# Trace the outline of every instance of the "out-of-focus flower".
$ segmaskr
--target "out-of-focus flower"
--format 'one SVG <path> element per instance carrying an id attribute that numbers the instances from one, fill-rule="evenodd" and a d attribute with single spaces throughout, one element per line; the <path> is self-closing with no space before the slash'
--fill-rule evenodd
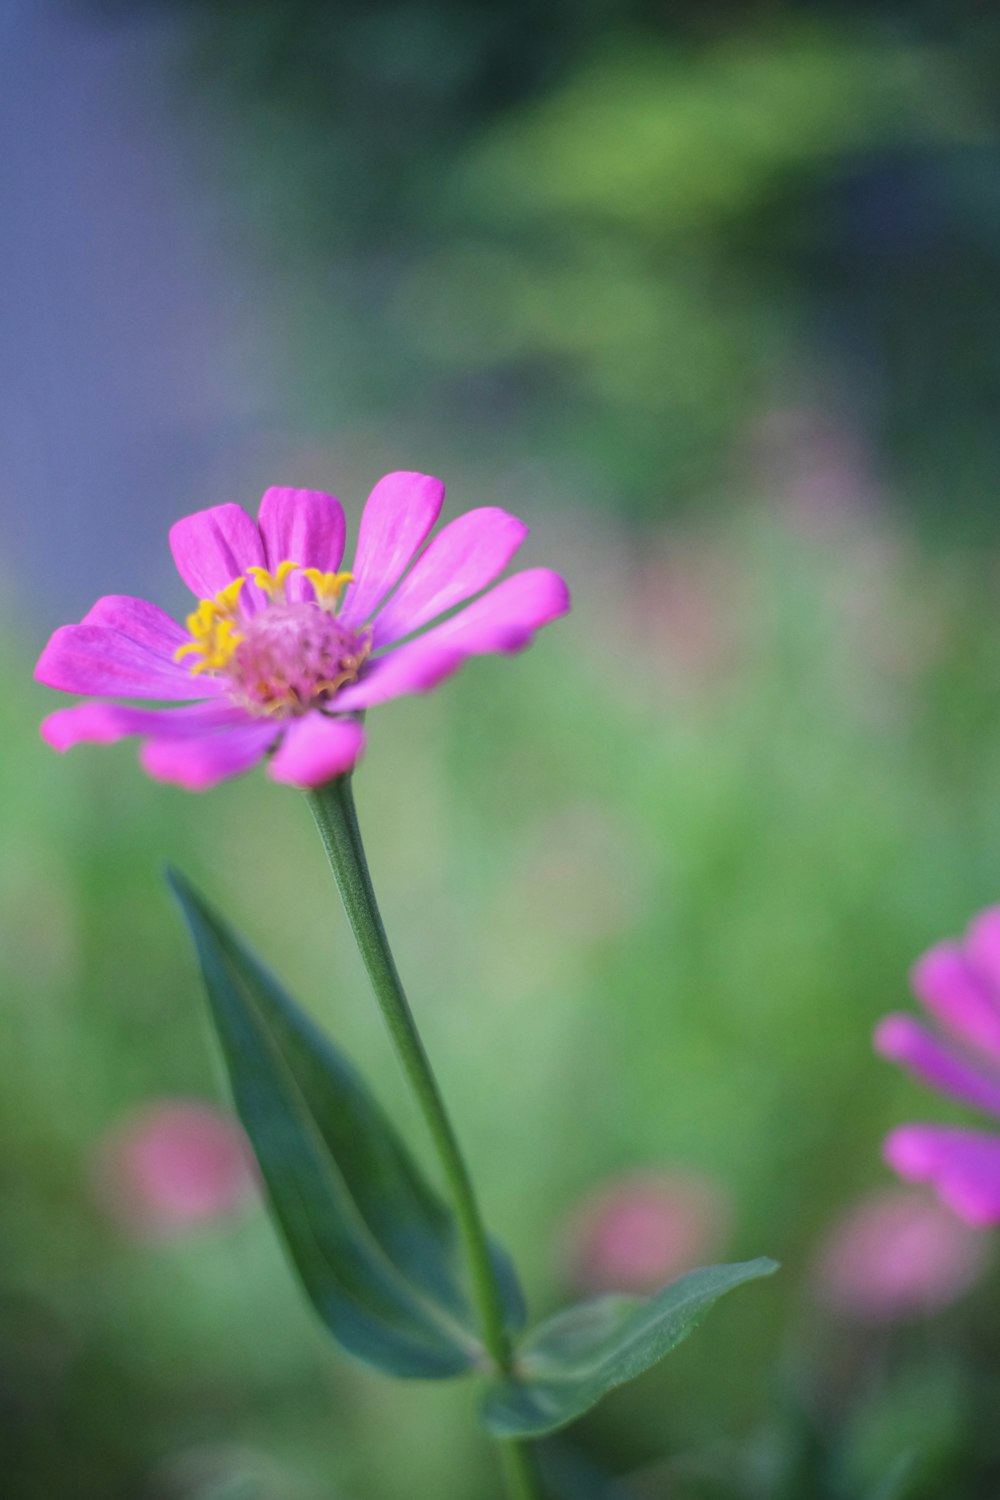
<path id="1" fill-rule="evenodd" d="M 192 702 L 166 711 L 97 701 L 55 712 L 41 726 L 45 740 L 60 751 L 82 741 L 108 743 L 134 733 L 144 738 L 140 758 L 150 775 L 198 791 L 248 769 L 273 750 L 268 773 L 277 781 L 310 788 L 351 770 L 365 746 L 359 713 L 396 696 L 432 689 L 472 655 L 522 650 L 538 629 L 569 609 L 567 585 L 551 569 L 531 568 L 493 585 L 526 536 L 528 527 L 504 510 L 486 506 L 458 517 L 427 542 L 443 503 L 444 485 L 430 476 L 400 471 L 378 481 L 365 506 L 352 571 L 339 573 L 346 531 L 342 508 L 333 496 L 310 490 L 271 487 L 263 496 L 256 525 L 238 505 L 224 504 L 192 515 L 174 524 L 169 537 L 178 572 L 199 601 L 184 630 L 152 603 L 122 595 L 100 598 L 81 623 L 56 630 L 37 665 L 36 678 L 51 687 L 92 696 Z M 459 604 L 466 606 L 412 640 L 413 634 Z"/>
<path id="2" fill-rule="evenodd" d="M 166 1100 L 146 1105 L 113 1127 L 98 1144 L 94 1161 L 94 1182 L 100 1201 L 117 1222 L 134 1234 L 153 1237 L 175 1233 L 193 1225 L 226 1216 L 240 1207 L 255 1187 L 256 1171 L 249 1145 L 237 1123 L 214 1108 L 196 1101 Z"/>
<path id="3" fill-rule="evenodd" d="M 814 1272 L 818 1295 L 835 1311 L 862 1322 L 888 1323 L 944 1308 L 968 1291 L 987 1268 L 990 1244 L 982 1234 L 958 1221 L 950 1212 L 918 1189 L 890 1188 L 873 1192 L 854 1204 L 832 1228 L 821 1247 Z"/>
<path id="4" fill-rule="evenodd" d="M 892 1014 L 881 1021 L 875 1033 L 875 1050 L 904 1066 L 934 1089 L 1000 1118 L 1000 906 L 988 909 L 974 919 L 961 942 L 943 942 L 919 959 L 910 976 L 914 992 L 938 1027 L 933 1031 L 907 1014 Z M 965 1127 L 913 1124 L 893 1130 L 884 1144 L 885 1161 L 907 1180 L 930 1182 L 944 1203 L 973 1226 L 1000 1223 L 1000 1136 Z"/>
<path id="5" fill-rule="evenodd" d="M 593 1191 L 574 1211 L 562 1233 L 563 1257 L 571 1282 L 581 1290 L 592 1293 L 616 1291 L 651 1293 L 684 1272 L 716 1258 L 724 1246 L 732 1216 L 730 1203 L 723 1189 L 709 1179 L 690 1173 L 675 1170 L 638 1173 L 616 1178 Z"/>

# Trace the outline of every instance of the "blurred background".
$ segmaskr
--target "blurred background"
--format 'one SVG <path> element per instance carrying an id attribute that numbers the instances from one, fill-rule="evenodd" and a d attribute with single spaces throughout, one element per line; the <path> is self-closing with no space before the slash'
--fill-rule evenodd
<path id="1" fill-rule="evenodd" d="M 907 969 L 920 952 L 1000 897 L 1000 13 L 972 0 L 651 4 L 649 0 L 159 0 L 5 0 L 0 7 L 0 474 L 3 655 L 0 882 L 0 1445 L 10 1500 L 370 1500 L 493 1497 L 496 1480 L 466 1386 L 390 1385 L 329 1349 L 287 1272 L 233 1130 L 193 963 L 160 875 L 169 860 L 200 882 L 352 1054 L 420 1147 L 416 1126 L 301 800 L 254 775 L 201 799 L 145 780 L 130 744 L 55 757 L 36 735 L 56 697 L 29 680 L 46 633 L 112 591 L 186 608 L 165 533 L 176 516 L 282 482 L 337 492 L 352 518 L 383 471 L 422 468 L 448 480 L 450 513 L 497 502 L 533 524 L 527 557 L 566 573 L 576 609 L 519 661 L 479 660 L 434 697 L 380 710 L 356 793 L 388 927 L 494 1226 L 521 1263 L 535 1314 L 605 1286 L 651 1287 L 704 1260 L 774 1254 L 782 1274 L 723 1303 L 696 1338 L 545 1451 L 550 1494 L 570 1500 L 990 1500 L 1000 1492 L 1000 1293 L 991 1235 L 966 1231 L 925 1196 L 893 1185 L 878 1156 L 883 1131 L 906 1118 L 959 1118 L 871 1055 L 872 1023 L 907 1002 Z"/>

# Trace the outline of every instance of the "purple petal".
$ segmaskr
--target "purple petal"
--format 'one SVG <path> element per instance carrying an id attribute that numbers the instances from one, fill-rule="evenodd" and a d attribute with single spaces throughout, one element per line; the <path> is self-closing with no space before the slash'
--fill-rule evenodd
<path id="1" fill-rule="evenodd" d="M 913 1124 L 901 1127 L 890 1134 L 883 1146 L 883 1158 L 905 1180 L 931 1183 L 942 1201 L 970 1225 L 983 1226 L 1000 1222 L 1000 1139 L 981 1132 L 954 1127 Z"/>
<path id="2" fill-rule="evenodd" d="M 80 625 L 66 626 L 55 632 L 42 654 L 34 674 L 41 683 L 70 692 L 172 699 L 206 698 L 219 690 L 213 682 L 196 683 L 187 668 L 173 660 L 176 649 L 189 638 L 179 625 L 156 606 L 147 601 L 126 596 L 113 595 L 99 598 Z"/>
<path id="3" fill-rule="evenodd" d="M 931 1015 L 958 1039 L 986 1052 L 994 1062 L 1000 1063 L 1000 1012 L 994 992 L 955 944 L 942 942 L 920 959 L 911 972 L 911 982 L 914 993 Z"/>
<path id="4" fill-rule="evenodd" d="M 336 572 L 342 559 L 345 537 L 345 523 L 343 511 L 338 499 L 319 491 L 273 486 L 264 493 L 257 521 L 264 540 L 268 568 L 273 572 L 281 562 L 288 560 L 298 563 L 303 568 L 314 567 L 326 572 Z M 286 584 L 286 596 L 291 600 L 312 599 L 314 595 L 310 583 L 296 573 L 291 575 Z"/>
<path id="5" fill-rule="evenodd" d="M 228 503 L 198 512 L 175 523 L 170 530 L 170 543 L 176 565 L 182 579 L 199 599 L 212 597 L 242 575 L 250 565 L 266 566 L 263 541 L 256 525 L 240 506 Z"/>
<path id="6" fill-rule="evenodd" d="M 918 1022 L 906 1015 L 898 1014 L 885 1017 L 877 1028 L 874 1039 L 875 1048 L 881 1055 L 901 1064 L 934 1089 L 951 1095 L 970 1105 L 1000 1116 L 1000 1081 L 964 1062 L 947 1046 L 938 1041 Z"/>
<path id="7" fill-rule="evenodd" d="M 485 588 L 505 569 L 530 529 L 514 516 L 496 507 L 484 507 L 459 516 L 433 538 L 376 619 L 372 641 L 377 648 L 410 633 Z"/>
<path id="8" fill-rule="evenodd" d="M 210 733 L 179 738 L 151 738 L 142 745 L 139 758 L 145 770 L 156 779 L 175 784 L 192 791 L 205 790 L 228 778 L 241 774 L 262 759 L 280 730 L 272 720 L 256 720 L 247 722 L 245 718 L 242 724 Z"/>
<path id="9" fill-rule="evenodd" d="M 276 781 L 303 788 L 317 787 L 351 770 L 364 750 L 365 737 L 362 725 L 356 719 L 334 718 L 315 711 L 290 723 L 278 749 L 269 763 L 268 774 Z"/>
<path id="10" fill-rule="evenodd" d="M 185 737 L 247 722 L 248 715 L 238 705 L 218 700 L 174 709 L 136 709 L 124 705 L 101 702 L 89 702 L 55 712 L 46 718 L 41 725 L 42 738 L 60 753 L 79 743 L 111 743 L 131 734 L 151 735 L 157 738 Z"/>
<path id="11" fill-rule="evenodd" d="M 964 938 L 963 948 L 967 959 L 980 975 L 995 997 L 1000 997 L 1000 906 L 994 906 L 983 911 L 970 923 Z"/>
<path id="12" fill-rule="evenodd" d="M 190 639 L 188 633 L 174 620 L 157 606 L 145 600 L 128 596 L 112 595 L 99 598 L 82 620 L 82 624 L 107 627 L 116 630 L 130 639 L 172 662 L 177 648 Z"/>
<path id="13" fill-rule="evenodd" d="M 195 678 L 186 667 L 138 640 L 130 638 L 119 631 L 102 625 L 82 624 L 62 627 L 54 633 L 44 650 L 35 669 L 36 679 L 48 686 L 69 692 L 88 695 L 170 700 L 203 699 L 218 692 L 220 686 L 210 679 Z"/>
<path id="14" fill-rule="evenodd" d="M 358 627 L 368 619 L 399 579 L 435 524 L 444 499 L 444 484 L 433 477 L 413 472 L 401 471 L 384 476 L 374 487 L 364 508 L 352 572 L 356 581 L 348 588 L 340 614 L 345 624 Z"/>
<path id="15" fill-rule="evenodd" d="M 542 568 L 521 572 L 502 582 L 450 619 L 422 636 L 376 659 L 357 683 L 343 689 L 335 699 L 338 710 L 360 710 L 402 694 L 428 691 L 472 655 L 496 652 L 512 653 L 525 648 L 539 628 L 569 610 L 568 588 L 558 574 Z"/>

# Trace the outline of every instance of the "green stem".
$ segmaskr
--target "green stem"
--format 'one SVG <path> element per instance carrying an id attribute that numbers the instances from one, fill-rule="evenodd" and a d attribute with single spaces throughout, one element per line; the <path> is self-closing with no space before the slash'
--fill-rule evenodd
<path id="1" fill-rule="evenodd" d="M 508 1493 L 515 1500 L 538 1500 L 540 1495 L 535 1467 L 527 1443 L 514 1440 L 498 1440 L 501 1454 L 501 1460 Z"/>
<path id="2" fill-rule="evenodd" d="M 508 1375 L 512 1367 L 512 1349 L 505 1325 L 503 1306 L 486 1233 L 471 1178 L 400 979 L 377 906 L 356 815 L 350 777 L 341 777 L 306 794 L 378 1003 L 401 1064 L 431 1134 L 451 1196 L 487 1350 L 500 1371 Z M 502 1442 L 504 1469 L 511 1500 L 537 1500 L 538 1490 L 530 1458 L 524 1443 Z"/>

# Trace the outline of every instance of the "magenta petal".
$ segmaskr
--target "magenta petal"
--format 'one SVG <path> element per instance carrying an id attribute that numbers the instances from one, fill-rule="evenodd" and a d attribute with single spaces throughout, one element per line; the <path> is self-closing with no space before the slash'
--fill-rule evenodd
<path id="1" fill-rule="evenodd" d="M 126 596 L 112 595 L 99 598 L 80 624 L 60 628 L 52 635 L 36 667 L 35 679 L 49 686 L 74 693 L 165 699 L 202 699 L 214 695 L 219 689 L 212 680 L 197 682 L 187 668 L 174 660 L 174 653 L 188 638 L 180 626 L 156 606 L 147 601 Z"/>
<path id="2" fill-rule="evenodd" d="M 182 579 L 199 599 L 212 597 L 244 573 L 249 565 L 266 566 L 264 545 L 256 525 L 240 506 L 228 503 L 201 511 L 180 520 L 170 528 L 170 544 L 176 565 Z"/>
<path id="3" fill-rule="evenodd" d="M 342 559 L 345 537 L 345 519 L 339 500 L 325 493 L 312 490 L 273 486 L 264 493 L 257 521 L 264 540 L 268 568 L 273 572 L 283 561 L 292 561 L 304 568 L 316 568 L 326 572 L 337 572 Z M 298 574 L 292 574 L 286 584 L 286 597 L 291 600 L 314 599 L 314 593 L 310 584 Z"/>
<path id="4" fill-rule="evenodd" d="M 420 473 L 402 471 L 387 475 L 375 485 L 365 506 L 360 526 L 357 550 L 351 570 L 356 581 L 348 588 L 340 614 L 345 624 L 356 628 L 368 619 L 399 579 L 435 524 L 443 502 L 444 486 L 441 481 Z"/>
<path id="5" fill-rule="evenodd" d="M 53 748 L 61 752 L 79 743 L 112 743 L 132 734 L 150 735 L 159 738 L 181 738 L 246 723 L 249 718 L 243 709 L 229 702 L 216 700 L 175 709 L 137 709 L 124 705 L 102 702 L 89 702 L 55 712 L 47 717 L 41 725 L 42 738 Z"/>
<path id="6" fill-rule="evenodd" d="M 362 725 L 356 719 L 334 718 L 315 711 L 290 723 L 278 748 L 268 766 L 268 774 L 276 781 L 302 788 L 317 787 L 351 770 L 364 750 L 365 737 Z"/>
<path id="7" fill-rule="evenodd" d="M 954 1127 L 913 1124 L 901 1127 L 891 1133 L 883 1144 L 883 1155 L 888 1165 L 906 1180 L 931 1183 L 943 1202 L 964 1220 L 977 1227 L 1000 1222 L 1000 1139 L 981 1132 Z"/>
<path id="8" fill-rule="evenodd" d="M 963 950 L 968 961 L 990 988 L 995 998 L 1000 996 L 1000 905 L 982 911 L 970 924 L 964 937 Z"/>
<path id="9" fill-rule="evenodd" d="M 138 644 L 172 662 L 177 649 L 190 639 L 188 633 L 174 620 L 157 606 L 145 600 L 129 596 L 111 595 L 100 597 L 84 617 L 81 623 L 90 626 L 100 626 L 116 630 Z"/>
<path id="10" fill-rule="evenodd" d="M 447 621 L 375 660 L 361 679 L 337 694 L 337 708 L 352 711 L 370 707 L 398 695 L 428 691 L 470 656 L 494 652 L 511 653 L 525 648 L 539 628 L 566 612 L 570 603 L 568 590 L 563 580 L 551 570 L 540 568 L 519 573 L 502 582 Z"/>
<path id="11" fill-rule="evenodd" d="M 874 1043 L 876 1051 L 893 1061 L 900 1063 L 933 1088 L 951 1095 L 968 1104 L 1000 1116 L 1000 1078 L 995 1078 L 964 1062 L 947 1046 L 938 1041 L 918 1022 L 903 1013 L 885 1017 L 876 1029 Z"/>
<path id="12" fill-rule="evenodd" d="M 485 507 L 466 513 L 447 525 L 432 539 L 376 619 L 373 637 L 374 646 L 385 645 L 405 636 L 484 589 L 505 569 L 530 529 L 514 516 L 496 507 Z"/>
<path id="13" fill-rule="evenodd" d="M 194 677 L 184 666 L 113 629 L 98 625 L 81 624 L 62 627 L 54 633 L 44 650 L 35 669 L 35 678 L 47 686 L 78 694 L 170 700 L 201 699 L 220 691 L 215 683 Z"/>
<path id="14" fill-rule="evenodd" d="M 202 735 L 179 738 L 151 738 L 142 745 L 139 758 L 145 770 L 158 780 L 173 783 L 192 791 L 205 790 L 228 778 L 241 774 L 262 759 L 279 731 L 274 722 L 268 720 L 244 721 L 242 725 Z"/>
<path id="15" fill-rule="evenodd" d="M 911 973 L 911 983 L 915 994 L 930 1014 L 958 1039 L 987 1052 L 993 1061 L 1000 1063 L 1000 1011 L 995 992 L 954 943 L 941 943 L 918 960 Z"/>

